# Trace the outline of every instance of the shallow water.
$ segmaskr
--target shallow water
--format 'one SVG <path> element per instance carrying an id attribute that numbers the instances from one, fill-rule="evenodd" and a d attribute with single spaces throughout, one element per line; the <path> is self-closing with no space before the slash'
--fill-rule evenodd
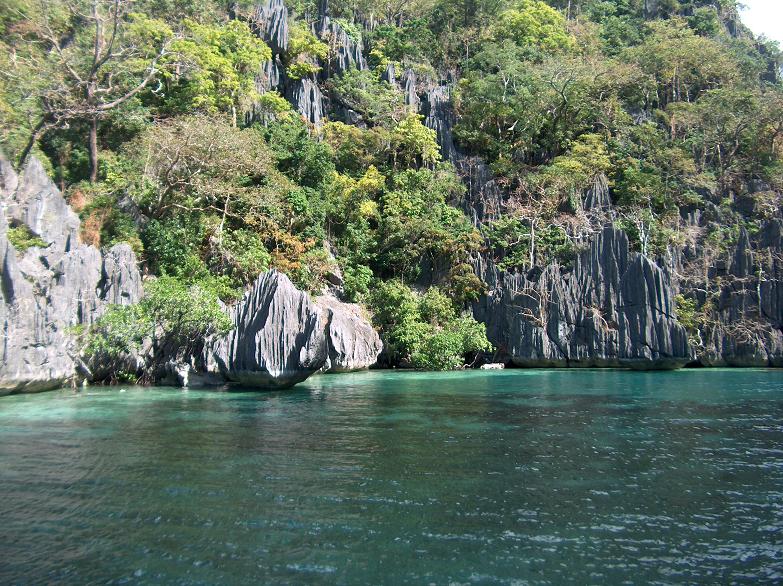
<path id="1" fill-rule="evenodd" d="M 291 583 L 346 584 L 780 583 L 783 579 L 783 371 L 700 370 L 660 373 L 609 371 L 516 371 L 435 374 L 382 372 L 316 377 L 291 391 L 273 393 L 189 391 L 167 388 L 92 389 L 0 398 L 0 583 L 223 584 Z"/>

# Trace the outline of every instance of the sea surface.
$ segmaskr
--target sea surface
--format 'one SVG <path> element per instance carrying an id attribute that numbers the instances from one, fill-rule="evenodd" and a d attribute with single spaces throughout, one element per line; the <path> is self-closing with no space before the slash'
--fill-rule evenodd
<path id="1" fill-rule="evenodd" d="M 676 584 L 783 583 L 783 370 L 690 370 L 663 372 L 509 370 L 442 374 L 389 372 L 318 376 L 287 392 L 230 392 L 131 387 L 93 388 L 0 398 L 0 584 Z"/>

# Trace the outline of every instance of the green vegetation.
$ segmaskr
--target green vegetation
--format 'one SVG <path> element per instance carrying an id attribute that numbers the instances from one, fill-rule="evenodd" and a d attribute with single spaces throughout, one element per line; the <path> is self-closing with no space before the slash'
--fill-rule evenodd
<path id="1" fill-rule="evenodd" d="M 86 335 L 86 354 L 91 355 L 105 355 L 111 358 L 116 358 L 142 344 L 145 339 L 151 340 L 154 353 L 167 346 L 177 348 L 184 352 L 200 344 L 205 336 L 225 334 L 231 329 L 230 320 L 220 307 L 216 293 L 199 284 L 187 285 L 181 280 L 170 277 L 161 277 L 146 283 L 145 295 L 139 304 L 128 306 L 112 306 Z"/>
<path id="2" fill-rule="evenodd" d="M 23 252 L 32 247 L 39 247 L 44 248 L 48 246 L 46 242 L 36 235 L 25 225 L 21 225 L 19 226 L 9 227 L 7 230 L 7 237 L 9 242 L 15 247 L 18 252 Z"/>
<path id="3" fill-rule="evenodd" d="M 291 79 L 298 79 L 318 73 L 322 68 L 318 65 L 318 60 L 325 61 L 329 55 L 329 46 L 320 40 L 307 29 L 305 23 L 297 22 L 290 28 L 289 46 L 286 57 L 287 63 L 286 72 Z"/>
<path id="4" fill-rule="evenodd" d="M 489 347 L 480 326 L 462 313 L 486 288 L 470 266 L 479 253 L 489 254 L 501 268 L 521 272 L 556 261 L 566 271 L 599 222 L 582 208 L 586 189 L 607 182 L 617 224 L 625 229 L 639 252 L 663 255 L 673 243 L 696 242 L 709 254 L 723 252 L 743 227 L 751 231 L 779 213 L 783 180 L 783 89 L 776 73 L 781 56 L 775 44 L 756 40 L 739 24 L 734 0 L 684 0 L 649 3 L 638 0 L 415 0 L 331 0 L 331 16 L 354 41 L 362 40 L 369 68 L 331 75 L 339 47 L 312 32 L 318 9 L 316 0 L 290 0 L 289 48 L 276 58 L 285 83 L 306 79 L 319 83 L 330 101 L 322 127 L 305 123 L 284 96 L 291 95 L 285 85 L 264 93 L 256 77 L 273 54 L 252 30 L 250 2 L 232 3 L 231 17 L 224 2 L 69 0 L 0 0 L 0 144 L 20 164 L 31 152 L 44 159 L 82 219 L 82 239 L 100 247 L 128 241 L 155 281 L 142 305 L 109 311 L 99 327 L 118 348 L 140 332 L 168 339 L 222 329 L 214 311 L 218 299 L 230 304 L 263 271 L 276 267 L 314 295 L 321 292 L 337 269 L 343 274 L 345 298 L 368 305 L 390 349 L 390 362 L 425 368 L 456 368 Z M 398 77 L 410 67 L 425 90 L 453 78 L 454 137 L 461 152 L 485 160 L 505 198 L 493 221 L 476 228 L 455 204 L 465 197 L 465 183 L 451 163 L 442 160 L 436 134 L 404 100 L 400 87 L 381 80 L 390 65 Z M 696 207 L 708 214 L 710 225 L 697 235 L 685 229 L 681 218 Z M 8 234 L 20 250 L 42 243 L 12 227 Z M 684 324 L 694 312 L 684 297 L 679 306 Z M 172 306 L 154 283 L 170 286 Z M 174 306 L 190 308 L 188 315 L 172 315 Z"/>
<path id="5" fill-rule="evenodd" d="M 417 294 L 400 281 L 392 280 L 379 284 L 372 292 L 368 300 L 374 315 L 376 325 L 382 328 L 387 351 L 393 361 L 419 368 L 437 370 L 446 370 L 458 368 L 465 364 L 465 359 L 492 348 L 486 337 L 484 327 L 471 318 L 459 315 L 450 299 L 436 287 L 429 288 L 423 295 Z"/>

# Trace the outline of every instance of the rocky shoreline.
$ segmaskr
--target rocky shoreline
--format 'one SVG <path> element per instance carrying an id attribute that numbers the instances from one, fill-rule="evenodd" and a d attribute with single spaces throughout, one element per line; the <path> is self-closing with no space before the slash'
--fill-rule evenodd
<path id="1" fill-rule="evenodd" d="M 327 294 L 315 299 L 296 288 L 286 276 L 273 270 L 258 277 L 238 303 L 225 310 L 234 328 L 224 337 L 203 340 L 196 352 L 170 348 L 163 356 L 135 355 L 122 357 L 122 365 L 87 358 L 74 341 L 74 329 L 89 327 L 111 306 L 136 304 L 145 292 L 134 251 L 125 243 L 103 251 L 79 241 L 80 221 L 37 159 L 32 158 L 20 174 L 0 155 L 0 258 L 0 321 L 3 339 L 0 349 L 0 394 L 40 391 L 77 383 L 106 381 L 117 369 L 151 382 L 192 386 L 236 383 L 262 388 L 286 388 L 320 372 L 346 372 L 373 367 L 384 350 L 382 341 L 361 308 Z M 778 214 L 753 235 L 742 229 L 734 246 L 715 254 L 704 249 L 696 237 L 671 247 L 656 259 L 631 250 L 628 236 L 617 227 L 608 180 L 600 175 L 578 202 L 589 226 L 573 262 L 566 266 L 553 264 L 513 273 L 500 269 L 486 250 L 473 257 L 473 271 L 487 286 L 485 294 L 468 308 L 476 319 L 486 325 L 488 338 L 496 350 L 485 362 L 525 368 L 587 368 L 675 369 L 688 366 L 782 367 L 783 361 L 783 223 Z M 312 32 L 331 41 L 338 56 L 329 69 L 302 79 L 287 79 L 280 60 L 289 43 L 289 13 L 282 0 L 271 0 L 254 12 L 251 27 L 272 49 L 273 59 L 265 63 L 256 80 L 260 93 L 274 89 L 290 101 L 295 111 L 317 128 L 327 115 L 351 123 L 360 118 L 357 113 L 336 102 L 320 86 L 332 75 L 353 68 L 368 69 L 361 46 L 329 15 L 324 1 Z M 397 79 L 393 65 L 383 78 L 403 92 L 405 105 L 421 114 L 427 126 L 436 131 L 444 159 L 454 164 L 466 186 L 466 196 L 456 202 L 478 229 L 502 215 L 507 197 L 483 160 L 460 153 L 451 135 L 455 119 L 451 101 L 452 81 L 419 79 L 409 68 Z M 702 209 L 680 210 L 683 233 L 722 224 L 719 206 L 706 195 Z M 40 244 L 18 251 L 9 239 L 8 229 L 24 229 Z M 710 308 L 709 317 L 697 320 L 684 315 L 678 300 Z M 747 185 L 748 195 L 765 192 L 767 185 Z"/>
<path id="2" fill-rule="evenodd" d="M 286 388 L 317 372 L 345 372 L 367 368 L 375 363 L 382 349 L 381 339 L 358 308 L 328 295 L 314 300 L 296 288 L 286 276 L 273 270 L 260 276 L 238 304 L 226 309 L 234 327 L 226 336 L 204 340 L 201 353 L 182 353 L 175 347 L 152 361 L 143 348 L 137 353 L 109 363 L 82 355 L 75 341 L 75 329 L 93 324 L 113 304 L 127 305 L 138 302 L 143 294 L 143 284 L 134 252 L 124 243 L 103 251 L 79 242 L 80 222 L 37 159 L 31 159 L 22 174 L 17 174 L 5 158 L 0 158 L 0 202 L 4 211 L 0 220 L 1 289 L 0 318 L 3 336 L 0 358 L 0 394 L 43 391 L 83 382 L 103 382 L 117 370 L 154 382 L 186 386 L 237 383 L 262 388 Z M 33 246 L 23 251 L 17 250 L 8 239 L 8 228 L 22 226 L 47 246 Z"/>
<path id="3" fill-rule="evenodd" d="M 486 295 L 472 306 L 475 317 L 487 325 L 488 336 L 497 349 L 493 361 L 517 367 L 602 367 L 644 369 L 674 369 L 689 365 L 762 367 L 783 365 L 781 333 L 783 302 L 776 258 L 773 274 L 759 280 L 755 255 L 779 253 L 783 239 L 780 222 L 771 222 L 755 247 L 744 233 L 725 269 L 716 263 L 715 272 L 723 270 L 727 278 L 721 294 L 721 315 L 726 315 L 725 329 L 714 328 L 701 354 L 692 346 L 685 328 L 679 323 L 673 299 L 678 290 L 672 282 L 672 267 L 662 267 L 645 256 L 630 251 L 625 233 L 606 226 L 567 270 L 554 265 L 515 275 L 502 271 L 483 258 L 477 259 L 476 268 L 489 287 Z M 80 221 L 35 158 L 18 175 L 4 158 L 0 163 L 3 213 L 0 225 L 3 342 L 0 366 L 0 393 L 35 392 L 87 381 L 99 382 L 107 377 L 106 365 L 90 364 L 73 343 L 72 328 L 93 324 L 112 304 L 135 304 L 143 294 L 143 283 L 133 251 L 124 243 L 103 251 L 79 242 Z M 121 368 L 156 382 L 186 386 L 237 384 L 261 388 L 287 388 L 319 372 L 346 372 L 373 367 L 384 347 L 359 306 L 344 303 L 332 295 L 314 299 L 296 288 L 285 275 L 272 270 L 260 276 L 241 301 L 227 310 L 234 328 L 224 337 L 205 340 L 200 354 L 182 356 L 175 349 L 151 366 L 142 356 L 127 357 Z M 731 334 L 730 323 L 757 311 L 759 294 L 766 335 L 750 341 Z M 19 251 L 8 240 L 8 228 L 22 225 L 48 245 Z M 680 264 L 685 264 L 688 251 L 682 252 Z"/>

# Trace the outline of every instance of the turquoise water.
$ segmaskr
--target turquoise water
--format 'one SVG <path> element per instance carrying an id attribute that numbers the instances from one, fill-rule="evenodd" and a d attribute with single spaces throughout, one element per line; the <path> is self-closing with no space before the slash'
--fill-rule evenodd
<path id="1" fill-rule="evenodd" d="M 780 583 L 783 579 L 783 371 L 692 370 L 666 373 L 607 371 L 518 371 L 435 374 L 379 372 L 317 377 L 291 391 L 270 393 L 189 391 L 166 388 L 92 389 L 0 398 L 0 584 L 145 584 L 465 584 Z"/>

